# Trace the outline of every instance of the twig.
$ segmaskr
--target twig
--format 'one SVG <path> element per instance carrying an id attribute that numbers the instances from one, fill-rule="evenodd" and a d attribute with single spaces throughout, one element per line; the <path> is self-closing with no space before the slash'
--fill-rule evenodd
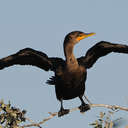
<path id="1" fill-rule="evenodd" d="M 17 128 L 22 128 L 35 126 L 41 128 L 43 128 L 37 123 L 33 123 L 31 124 L 20 126 Z"/>
<path id="2" fill-rule="evenodd" d="M 41 126 L 39 125 L 43 124 L 54 117 L 58 115 L 58 112 L 54 112 L 54 113 L 49 112 L 50 116 L 44 119 L 38 123 L 33 123 L 33 121 L 27 118 L 27 120 L 31 122 L 31 124 L 20 126 L 22 128 L 26 127 L 30 127 L 35 126 L 41 128 Z M 126 107 L 122 107 L 117 105 L 113 105 L 101 104 L 90 104 L 91 109 L 92 108 L 97 107 L 102 107 L 110 109 L 114 110 L 112 111 L 119 110 L 128 111 L 128 108 Z M 74 111 L 79 110 L 79 108 L 78 107 L 70 109 L 69 113 L 70 111 L 70 113 Z"/>
<path id="3" fill-rule="evenodd" d="M 101 104 L 91 104 L 91 107 L 104 107 L 110 109 L 114 110 L 112 111 L 119 110 L 128 111 L 128 108 L 126 107 L 122 107 L 117 105 L 113 105 Z"/>
<path id="4" fill-rule="evenodd" d="M 27 120 L 32 124 L 34 125 L 32 126 L 38 126 L 36 127 L 43 128 L 38 124 L 36 123 L 32 120 L 28 118 L 25 119 Z M 24 125 L 24 127 L 32 127 L 30 125 L 28 126 L 29 125 Z"/>
<path id="5" fill-rule="evenodd" d="M 84 95 L 84 97 L 90 105 L 92 104 L 91 101 L 87 98 L 88 97 Z"/>

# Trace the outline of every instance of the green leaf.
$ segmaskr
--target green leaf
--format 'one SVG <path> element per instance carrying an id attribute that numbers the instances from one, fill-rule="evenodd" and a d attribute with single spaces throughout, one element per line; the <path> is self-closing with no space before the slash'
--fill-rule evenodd
<path id="1" fill-rule="evenodd" d="M 90 123 L 92 124 L 88 124 L 93 126 L 97 124 L 95 123 Z"/>

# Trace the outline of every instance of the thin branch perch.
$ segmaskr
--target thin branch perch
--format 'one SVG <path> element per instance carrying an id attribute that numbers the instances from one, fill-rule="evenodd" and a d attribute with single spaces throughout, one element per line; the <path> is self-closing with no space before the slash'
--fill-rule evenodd
<path id="1" fill-rule="evenodd" d="M 92 108 L 97 107 L 102 107 L 110 109 L 114 111 L 119 110 L 128 111 L 128 108 L 126 107 L 122 107 L 117 105 L 113 105 L 101 104 L 90 104 L 91 109 Z M 19 126 L 22 128 L 35 126 L 41 128 L 41 126 L 39 125 L 43 124 L 54 117 L 58 115 L 58 112 L 54 112 L 54 113 L 49 112 L 50 116 L 44 119 L 38 123 L 32 123 L 27 125 Z M 80 109 L 77 107 L 75 108 L 70 109 L 70 113 L 74 111 L 76 111 Z M 27 118 L 28 122 L 30 119 Z"/>
<path id="2" fill-rule="evenodd" d="M 128 111 L 128 108 L 126 107 L 122 107 L 117 105 L 113 105 L 101 104 L 91 104 L 91 107 L 102 107 L 114 110 L 119 110 Z"/>

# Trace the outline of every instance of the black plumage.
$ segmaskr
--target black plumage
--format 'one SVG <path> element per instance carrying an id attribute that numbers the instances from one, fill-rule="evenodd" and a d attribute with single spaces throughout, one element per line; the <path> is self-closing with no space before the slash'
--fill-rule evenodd
<path id="1" fill-rule="evenodd" d="M 61 107 L 59 112 L 58 115 L 61 116 L 68 113 L 69 111 L 68 109 L 64 109 L 63 106 L 63 100 L 73 99 L 71 98 L 79 97 L 81 101 L 80 111 L 83 112 L 89 109 L 90 109 L 89 105 L 84 102 L 82 98 L 84 94 L 85 88 L 85 84 L 87 73 L 87 69 L 91 68 L 98 59 L 112 52 L 123 53 L 128 53 L 128 47 L 127 45 L 117 44 L 109 43 L 111 42 L 102 41 L 96 44 L 87 51 L 86 55 L 76 59 L 73 53 L 73 51 L 74 45 L 84 38 L 94 35 L 96 33 L 84 33 L 79 31 L 75 31 L 70 33 L 65 37 L 64 44 L 64 50 L 65 58 L 67 59 L 63 60 L 62 58 L 52 57 L 48 57 L 45 53 L 29 48 L 27 48 L 23 49 L 16 53 L 7 57 L 0 59 L 0 69 L 14 65 L 20 64 L 21 65 L 30 65 L 38 67 L 46 71 L 52 71 L 56 74 L 48 80 L 47 83 L 51 85 L 55 85 L 56 96 L 57 98 L 61 103 Z"/>

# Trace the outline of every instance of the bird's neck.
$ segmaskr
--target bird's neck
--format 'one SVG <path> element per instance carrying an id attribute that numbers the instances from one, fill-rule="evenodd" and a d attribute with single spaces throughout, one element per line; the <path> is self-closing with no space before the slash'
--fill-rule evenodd
<path id="1" fill-rule="evenodd" d="M 74 45 L 75 44 L 69 43 L 65 45 L 64 43 L 64 52 L 66 59 L 66 63 L 67 67 L 70 71 L 74 70 L 78 68 L 78 62 L 73 53 Z"/>

